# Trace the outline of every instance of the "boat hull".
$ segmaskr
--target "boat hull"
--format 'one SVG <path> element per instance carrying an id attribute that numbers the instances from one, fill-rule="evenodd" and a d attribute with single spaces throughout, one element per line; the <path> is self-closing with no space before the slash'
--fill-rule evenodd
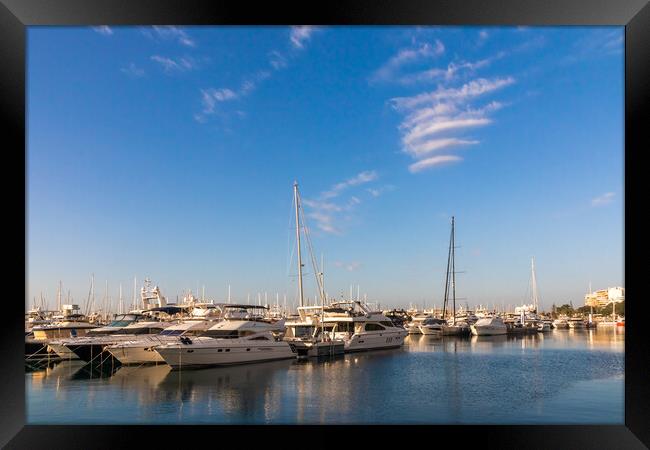
<path id="1" fill-rule="evenodd" d="M 487 326 L 477 326 L 473 325 L 470 327 L 472 335 L 479 336 L 503 335 L 507 334 L 507 327 Z"/>
<path id="2" fill-rule="evenodd" d="M 149 344 L 144 345 L 114 346 L 110 346 L 105 349 L 108 352 L 123 365 L 160 364 L 165 362 L 161 355 L 155 350 L 155 345 Z"/>
<path id="3" fill-rule="evenodd" d="M 163 360 L 175 370 L 182 369 L 224 366 L 268 361 L 293 358 L 297 357 L 287 342 L 270 342 L 257 346 L 253 340 L 248 342 L 228 343 L 199 344 L 201 345 L 183 344 L 164 345 L 155 348 Z"/>
<path id="4" fill-rule="evenodd" d="M 395 331 L 386 331 L 375 333 L 354 334 L 350 339 L 345 341 L 345 352 L 350 352 L 372 350 L 392 348 L 396 348 L 403 345 L 407 332 L 399 330 Z"/>
<path id="5" fill-rule="evenodd" d="M 297 355 L 300 358 L 330 356 L 344 353 L 345 349 L 344 342 L 340 340 L 338 341 L 321 342 L 299 341 L 288 341 L 291 348 Z"/>

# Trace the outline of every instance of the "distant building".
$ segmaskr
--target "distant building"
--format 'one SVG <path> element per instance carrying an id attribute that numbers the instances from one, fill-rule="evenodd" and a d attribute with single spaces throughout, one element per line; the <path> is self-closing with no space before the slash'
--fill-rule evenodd
<path id="1" fill-rule="evenodd" d="M 624 287 L 610 287 L 610 288 L 598 290 L 591 293 L 585 294 L 585 306 L 602 307 L 612 303 L 612 302 L 619 303 L 625 300 L 624 291 Z"/>

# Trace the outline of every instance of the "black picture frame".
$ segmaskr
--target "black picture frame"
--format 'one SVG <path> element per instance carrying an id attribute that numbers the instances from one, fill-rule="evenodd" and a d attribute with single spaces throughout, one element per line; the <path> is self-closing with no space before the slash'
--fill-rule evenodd
<path id="1" fill-rule="evenodd" d="M 625 425 L 615 426 L 568 425 L 512 426 L 368 426 L 360 431 L 344 426 L 299 426 L 47 426 L 26 425 L 22 325 L 23 303 L 6 290 L 6 314 L 14 319 L 0 327 L 1 383 L 0 444 L 9 448 L 118 448 L 134 446 L 140 435 L 148 447 L 168 448 L 173 445 L 228 445 L 227 434 L 248 444 L 261 439 L 279 446 L 288 445 L 296 432 L 326 445 L 331 432 L 348 431 L 362 439 L 389 445 L 411 445 L 421 439 L 424 445 L 435 433 L 437 446 L 441 438 L 463 446 L 499 448 L 642 448 L 650 446 L 650 378 L 646 372 L 650 346 L 645 345 L 644 321 L 648 314 L 647 300 L 641 297 L 640 272 L 646 265 L 643 258 L 646 241 L 642 216 L 645 202 L 639 201 L 635 210 L 632 202 L 636 196 L 643 200 L 642 156 L 650 149 L 648 138 L 648 106 L 650 79 L 650 7 L 647 0 L 555 0 L 551 1 L 519 0 L 483 1 L 479 0 L 409 1 L 362 0 L 329 2 L 265 2 L 177 0 L 133 0 L 126 2 L 103 0 L 0 0 L 0 45 L 3 64 L 0 73 L 0 101 L 5 141 L 5 157 L 16 157 L 15 163 L 5 165 L 5 224 L 21 232 L 17 211 L 25 208 L 26 194 L 20 198 L 15 193 L 21 181 L 10 179 L 24 174 L 23 189 L 27 175 L 25 125 L 26 25 L 160 25 L 241 24 L 490 25 L 625 25 L 625 286 L 627 290 L 625 364 Z M 27 254 L 27 218 L 25 214 L 23 255 Z M 8 241 L 20 241 L 7 231 L 5 235 Z M 8 197 L 14 198 L 16 205 L 7 204 Z"/>

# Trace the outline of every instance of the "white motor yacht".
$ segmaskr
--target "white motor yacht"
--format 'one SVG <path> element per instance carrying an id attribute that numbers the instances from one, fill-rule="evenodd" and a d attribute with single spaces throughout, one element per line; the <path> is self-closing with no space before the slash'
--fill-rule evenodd
<path id="1" fill-rule="evenodd" d="M 507 328 L 505 324 L 501 318 L 496 316 L 479 319 L 477 322 L 470 326 L 472 334 L 476 336 L 489 335 L 503 335 L 507 333 Z"/>
<path id="2" fill-rule="evenodd" d="M 568 321 L 566 317 L 561 317 L 555 320 L 554 319 L 553 324 L 556 329 L 568 329 L 569 327 Z"/>
<path id="3" fill-rule="evenodd" d="M 329 334 L 332 339 L 343 339 L 345 352 L 359 351 L 386 348 L 394 348 L 402 346 L 408 333 L 404 328 L 397 326 L 380 311 L 372 311 L 364 304 L 359 301 L 334 302 L 328 307 L 324 308 L 323 324 L 325 332 Z"/>
<path id="4" fill-rule="evenodd" d="M 310 357 L 329 356 L 344 353 L 344 341 L 341 339 L 334 339 L 331 335 L 332 326 L 328 326 L 328 331 L 325 331 L 324 323 L 320 320 L 323 314 L 324 307 L 319 306 L 304 306 L 298 308 L 299 317 L 294 320 L 285 322 L 285 334 L 283 339 L 289 343 L 293 350 L 297 353 L 298 357 Z"/>
<path id="5" fill-rule="evenodd" d="M 443 329 L 447 324 L 447 321 L 437 318 L 430 317 L 423 320 L 418 327 L 421 334 L 428 335 L 442 335 Z"/>
<path id="6" fill-rule="evenodd" d="M 423 313 L 416 313 L 409 322 L 405 323 L 405 327 L 409 334 L 422 334 L 420 326 L 424 321 L 428 319 L 433 318 L 433 314 Z"/>
<path id="7" fill-rule="evenodd" d="M 569 319 L 568 318 L 567 322 L 570 329 L 583 329 L 587 326 L 583 318 L 579 317 L 573 317 Z"/>
<path id="8" fill-rule="evenodd" d="M 157 334 L 176 322 L 168 321 L 154 320 L 151 316 L 136 314 L 124 314 L 116 316 L 114 321 L 107 326 L 94 329 L 87 332 L 85 336 L 75 338 L 51 341 L 50 345 L 56 351 L 58 351 L 58 345 L 63 345 L 69 350 L 73 352 L 81 359 L 87 362 L 91 361 L 104 351 L 105 347 L 119 342 L 133 340 L 135 335 Z"/>
<path id="9" fill-rule="evenodd" d="M 176 342 L 159 345 L 155 349 L 164 360 L 168 364 L 174 369 L 197 368 L 258 362 L 292 358 L 296 357 L 288 342 L 282 340 L 281 335 L 284 330 L 284 320 L 272 322 L 254 310 L 269 310 L 265 307 L 249 305 L 228 305 L 222 316 L 223 320 L 210 328 L 201 336 L 194 338 L 180 336 Z"/>
<path id="10" fill-rule="evenodd" d="M 188 337 L 193 337 L 202 335 L 220 319 L 217 318 L 193 318 L 163 329 L 159 334 L 134 336 L 133 339 L 112 344 L 104 348 L 108 352 L 123 365 L 159 364 L 166 362 L 156 350 L 156 346 L 168 343 L 174 343 L 179 341 L 179 336 Z"/>

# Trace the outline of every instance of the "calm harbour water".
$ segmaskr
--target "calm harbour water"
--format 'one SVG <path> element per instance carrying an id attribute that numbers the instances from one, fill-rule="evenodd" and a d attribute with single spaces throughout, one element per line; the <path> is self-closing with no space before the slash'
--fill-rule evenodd
<path id="1" fill-rule="evenodd" d="M 45 369 L 26 373 L 27 422 L 34 424 L 378 424 L 624 424 L 624 330 L 616 327 L 602 330 L 556 330 L 531 336 L 488 336 L 465 338 L 439 338 L 417 335 L 408 336 L 403 348 L 350 354 L 323 361 L 283 361 L 190 371 L 171 371 L 168 366 L 120 367 L 112 374 L 100 376 L 86 370 L 80 362 L 66 361 Z"/>

